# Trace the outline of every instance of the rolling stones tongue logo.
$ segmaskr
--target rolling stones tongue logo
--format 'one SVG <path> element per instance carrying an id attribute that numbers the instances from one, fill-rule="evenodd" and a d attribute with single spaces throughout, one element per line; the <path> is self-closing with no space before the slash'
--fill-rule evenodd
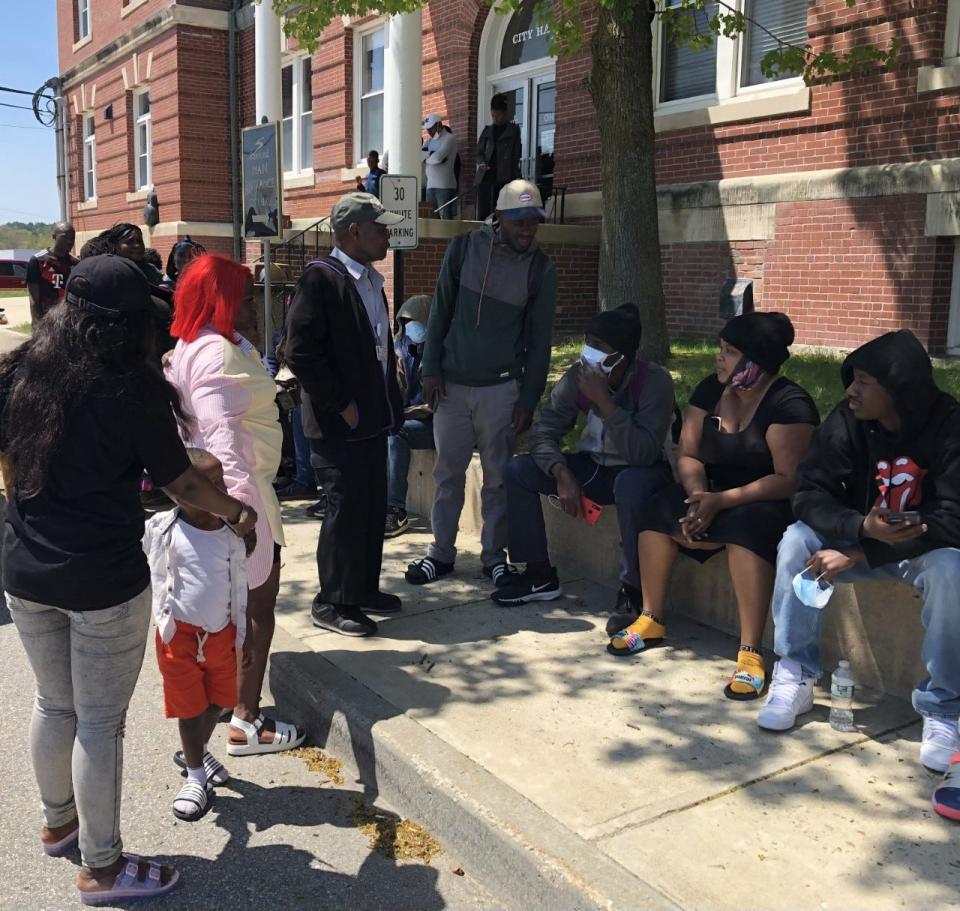
<path id="1" fill-rule="evenodd" d="M 880 508 L 888 508 L 897 513 L 920 506 L 922 498 L 922 482 L 928 470 L 920 468 L 911 457 L 899 457 L 890 462 L 883 460 L 878 460 L 876 480 L 878 482 L 879 494 L 874 505 Z"/>

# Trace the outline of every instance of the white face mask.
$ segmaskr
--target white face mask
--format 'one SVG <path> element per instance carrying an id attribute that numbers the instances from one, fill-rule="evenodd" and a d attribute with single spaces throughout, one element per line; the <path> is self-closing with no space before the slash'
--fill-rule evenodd
<path id="1" fill-rule="evenodd" d="M 810 607 L 818 609 L 823 609 L 829 601 L 834 591 L 834 585 L 820 577 L 814 577 L 811 569 L 808 567 L 795 576 L 792 583 L 796 595 L 801 602 Z"/>
<path id="2" fill-rule="evenodd" d="M 585 343 L 581 352 L 580 359 L 581 363 L 589 367 L 600 370 L 608 377 L 623 358 L 623 354 L 610 365 L 603 363 L 610 355 Z"/>

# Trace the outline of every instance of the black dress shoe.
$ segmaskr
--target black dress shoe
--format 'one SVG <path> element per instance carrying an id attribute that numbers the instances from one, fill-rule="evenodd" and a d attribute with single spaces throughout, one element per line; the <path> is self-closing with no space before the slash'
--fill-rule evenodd
<path id="1" fill-rule="evenodd" d="M 376 623 L 368 617 L 357 607 L 350 605 L 337 605 L 322 601 L 317 596 L 314 600 L 311 610 L 313 626 L 350 637 L 364 637 L 376 635 L 378 628 Z"/>
<path id="2" fill-rule="evenodd" d="M 642 598 L 638 592 L 630 591 L 623 585 L 619 591 L 613 613 L 608 619 L 606 626 L 607 635 L 611 637 L 637 620 L 642 610 Z"/>
<path id="3" fill-rule="evenodd" d="M 362 609 L 373 613 L 384 614 L 396 613 L 402 610 L 402 603 L 400 598 L 392 594 L 381 592 L 377 592 L 368 599 L 366 599 L 359 605 Z"/>

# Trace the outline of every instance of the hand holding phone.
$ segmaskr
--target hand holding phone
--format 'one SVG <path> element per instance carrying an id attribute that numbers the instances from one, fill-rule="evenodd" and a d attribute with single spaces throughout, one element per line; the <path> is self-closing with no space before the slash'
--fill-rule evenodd
<path id="1" fill-rule="evenodd" d="M 919 525 L 921 521 L 920 513 L 917 511 L 905 511 L 901 512 L 889 512 L 886 517 L 887 523 L 893 525 L 900 524 Z"/>

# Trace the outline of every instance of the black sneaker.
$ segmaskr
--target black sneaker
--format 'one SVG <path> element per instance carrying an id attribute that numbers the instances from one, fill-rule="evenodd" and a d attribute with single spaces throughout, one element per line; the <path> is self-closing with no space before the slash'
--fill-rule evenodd
<path id="1" fill-rule="evenodd" d="M 606 625 L 606 632 L 608 636 L 612 637 L 638 619 L 642 609 L 642 599 L 639 594 L 622 586 L 619 591 L 613 613 L 609 618 Z"/>
<path id="2" fill-rule="evenodd" d="M 548 601 L 558 599 L 562 594 L 556 570 L 552 568 L 548 576 L 532 575 L 526 572 L 519 574 L 507 585 L 494 591 L 490 597 L 497 604 L 503 606 L 514 606 L 535 601 Z"/>
<path id="3" fill-rule="evenodd" d="M 519 578 L 520 574 L 516 568 L 506 562 L 501 562 L 489 567 L 483 567 L 483 575 L 492 580 L 495 586 L 499 588 L 512 584 Z"/>
<path id="4" fill-rule="evenodd" d="M 407 512 L 401 509 L 387 511 L 385 523 L 384 539 L 388 539 L 393 538 L 403 534 L 409 529 L 409 524 Z"/>
<path id="5" fill-rule="evenodd" d="M 316 487 L 302 484 L 295 480 L 293 480 L 282 486 L 275 486 L 275 492 L 278 500 L 282 501 L 311 499 L 316 496 Z"/>
<path id="6" fill-rule="evenodd" d="M 388 614 L 400 612 L 402 608 L 402 603 L 400 598 L 395 595 L 378 591 L 368 599 L 366 599 L 358 605 L 362 610 L 380 614 Z"/>
<path id="7" fill-rule="evenodd" d="M 325 517 L 325 513 L 327 504 L 325 496 L 304 509 L 307 517 L 321 520 Z"/>
<path id="8" fill-rule="evenodd" d="M 454 563 L 445 563 L 430 557 L 426 557 L 409 564 L 404 578 L 411 585 L 423 585 L 428 584 L 445 575 L 452 573 L 454 569 Z"/>
<path id="9" fill-rule="evenodd" d="M 376 623 L 368 617 L 357 607 L 349 605 L 335 605 L 321 600 L 317 594 L 311 607 L 312 623 L 316 627 L 351 637 L 364 637 L 376 635 L 378 628 Z"/>

